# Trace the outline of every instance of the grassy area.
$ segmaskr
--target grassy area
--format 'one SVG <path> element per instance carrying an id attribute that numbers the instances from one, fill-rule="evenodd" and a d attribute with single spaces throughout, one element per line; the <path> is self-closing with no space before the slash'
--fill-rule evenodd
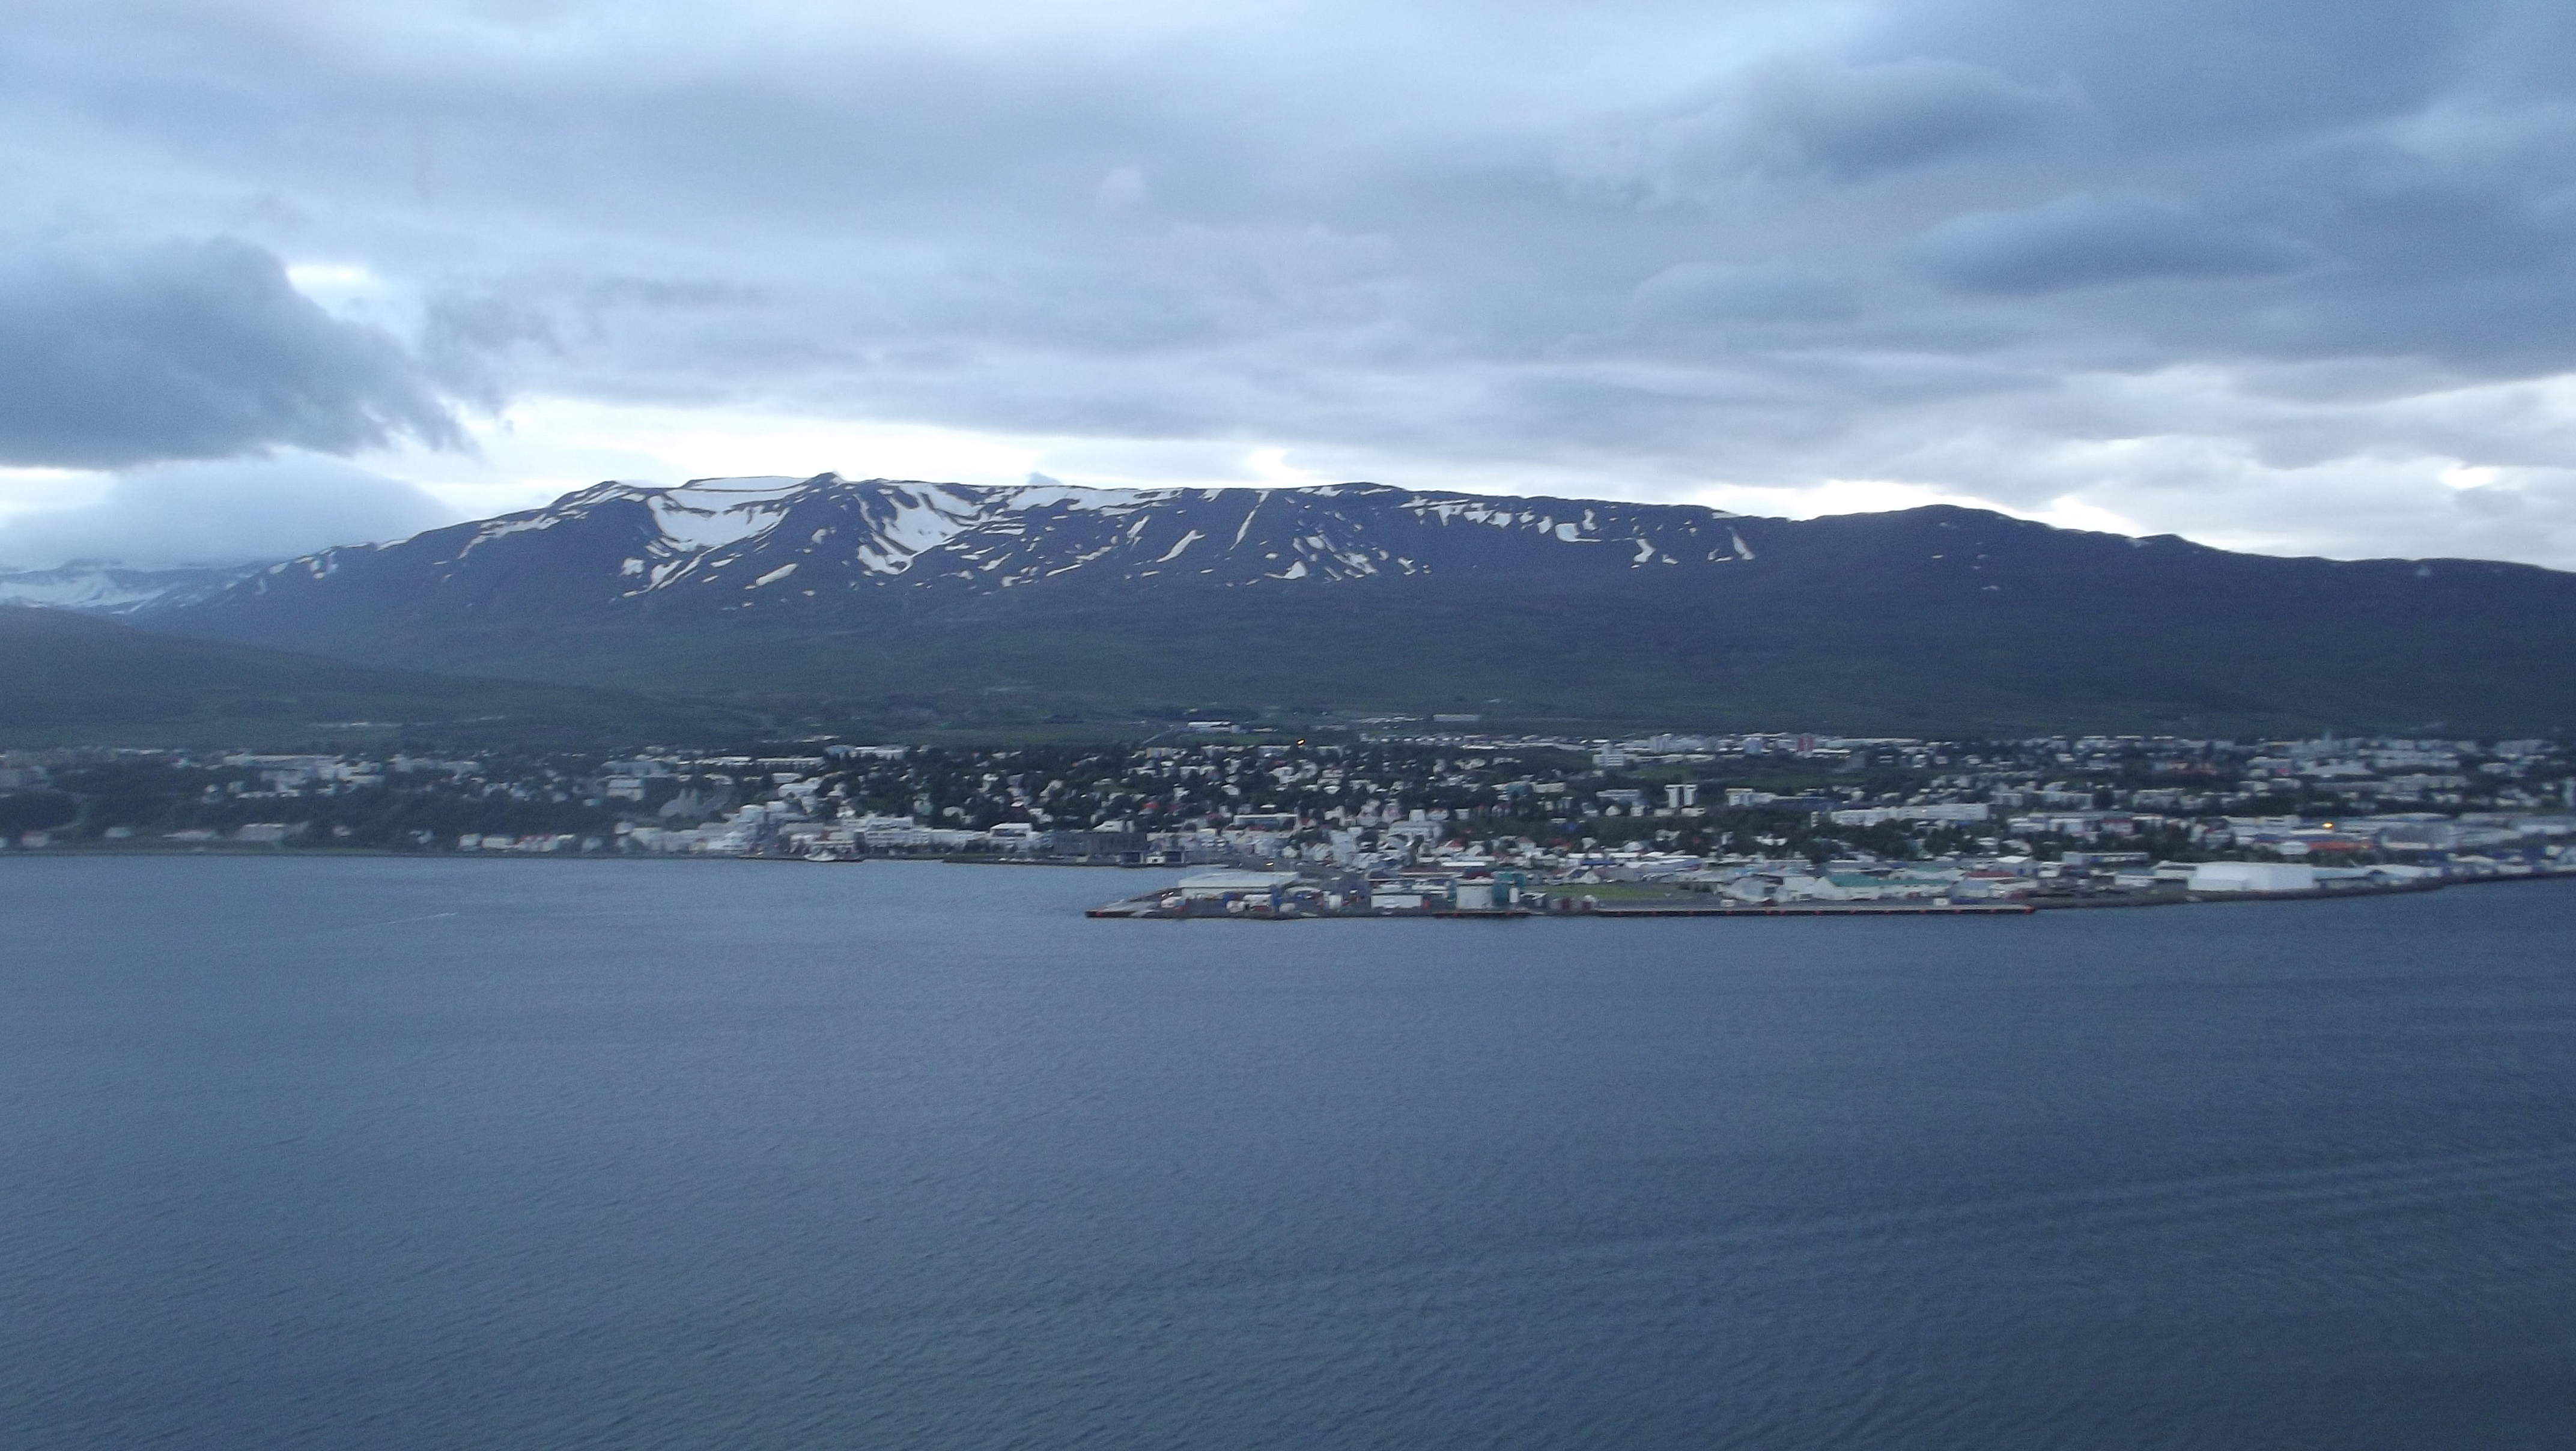
<path id="1" fill-rule="evenodd" d="M 381 747 L 405 741 L 560 746 L 641 740 L 735 739 L 762 731 L 765 718 L 740 708 L 658 699 L 641 693 L 515 680 L 476 679 L 373 667 L 320 657 L 148 634 L 103 620 L 44 610 L 0 607 L 0 746 L 117 745 L 170 746 L 235 745 L 338 750 Z"/>
<path id="2" fill-rule="evenodd" d="M 399 646 L 406 664 L 642 692 L 684 688 L 786 719 L 836 722 L 862 733 L 1040 740 L 1135 738 L 1164 710 L 1203 711 L 1280 725 L 1381 714 L 1477 714 L 1479 730 L 1602 734 L 1650 728 L 1790 730 L 1948 738 L 2098 731 L 2256 736 L 2323 729 L 2551 734 L 2576 721 L 2576 676 L 2557 663 L 2576 652 L 2576 622 L 2562 609 L 2492 621 L 2322 612 L 2259 620 L 2175 600 L 2102 598 L 2071 611 L 2062 599 L 1972 595 L 1935 614 L 1905 596 L 1582 599 L 1337 587 L 1301 595 L 1222 592 L 1148 607 L 1098 600 L 831 627 L 820 620 L 667 619 L 444 635 Z"/>

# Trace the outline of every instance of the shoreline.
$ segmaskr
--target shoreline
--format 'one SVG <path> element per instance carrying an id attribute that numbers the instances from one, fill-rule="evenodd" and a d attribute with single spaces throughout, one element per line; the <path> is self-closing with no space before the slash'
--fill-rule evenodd
<path id="1" fill-rule="evenodd" d="M 1684 902 L 1598 903 L 1569 910 L 1552 910 L 1541 895 L 1538 905 L 1473 909 L 1369 908 L 1304 910 L 1294 904 L 1280 909 L 1266 902 L 1193 900 L 1176 907 L 1163 905 L 1168 892 L 1158 891 L 1085 910 L 1088 918 L 1131 920 L 1248 920 L 1257 921 L 1541 918 L 1559 920 L 1707 917 L 1839 917 L 1922 916 L 1941 917 L 2034 916 L 2050 912 L 2224 905 L 2248 902 L 2312 902 L 2426 894 L 2452 887 L 2503 882 L 2576 881 L 2576 871 L 2465 877 L 2452 880 L 2290 891 L 2198 892 L 2172 891 L 1969 902 L 1930 900 L 1706 905 Z"/>
<path id="2" fill-rule="evenodd" d="M 2163 891 L 2029 896 L 1988 901 L 1905 900 L 1844 902 L 1812 900 L 1783 904 L 1616 900 L 1561 911 L 1547 906 L 1548 894 L 1533 892 L 1537 904 L 1482 909 L 1422 908 L 1274 911 L 1249 903 L 1230 911 L 1213 903 L 1210 910 L 1171 910 L 1158 905 L 1167 888 L 1086 909 L 1090 918 L 1140 920 L 1377 920 L 1436 917 L 1440 919 L 1939 916 L 2032 916 L 2051 912 L 2222 905 L 2252 902 L 2310 902 L 2423 894 L 2457 887 L 2576 879 L 2574 871 L 2459 876 L 2441 880 L 2289 891 Z M 967 854 L 880 855 L 845 858 L 628 852 L 429 852 L 380 847 L 300 847 L 223 843 L 79 844 L 0 850 L 0 863 L 22 859 L 168 859 L 186 857 L 242 859 L 372 859 L 691 863 L 717 861 L 773 864 L 857 866 L 873 863 L 957 866 L 1094 868 L 1127 871 L 1174 871 L 1182 868 L 1084 859 L 1056 859 Z"/>

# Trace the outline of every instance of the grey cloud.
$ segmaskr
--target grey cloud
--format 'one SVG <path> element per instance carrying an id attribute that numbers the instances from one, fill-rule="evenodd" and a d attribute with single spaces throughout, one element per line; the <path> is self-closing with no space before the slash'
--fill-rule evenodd
<path id="1" fill-rule="evenodd" d="M 1840 179 L 1856 179 L 1986 149 L 2054 122 L 2070 122 L 2080 110 L 2081 100 L 2065 85 L 2043 87 L 2020 84 L 1991 70 L 1940 57 L 1916 56 L 1882 64 L 1852 65 L 1810 60 L 1775 65 L 1757 74 L 1723 123 L 1723 149 L 1759 169 L 1782 172 L 1817 172 Z"/>
<path id="2" fill-rule="evenodd" d="M 401 348 L 383 333 L 336 319 L 293 288 L 275 256 L 243 242 L 213 239 L 77 255 L 61 250 L 21 253 L 0 263 L 0 461 L 23 465 L 110 467 L 155 460 L 219 457 L 281 444 L 336 453 L 380 445 L 401 434 L 442 445 L 459 440 L 454 423 Z"/>
<path id="3" fill-rule="evenodd" d="M 2411 113 L 2447 89 L 2476 84 L 2475 68 L 2494 63 L 2478 53 L 2489 37 L 2553 8 L 2546 0 L 2431 0 L 2198 0 L 2070 5 L 2044 0 L 1936 0 L 1928 4 L 1889 7 L 1878 46 L 1926 48 L 2010 73 L 2077 76 L 2097 111 L 2133 145 L 2201 148 L 2217 142 L 2225 155 L 2239 153 L 2248 142 L 2327 131 Z"/>
<path id="4" fill-rule="evenodd" d="M 1149 195 L 1147 183 L 1140 170 L 1132 165 L 1122 165 L 1111 170 L 1103 177 L 1094 192 L 1095 204 L 1104 211 L 1116 211 L 1141 204 Z"/>
<path id="5" fill-rule="evenodd" d="M 1818 270 L 1787 263 L 1739 264 L 1692 262 L 1671 266 L 1638 285 L 1631 299 L 1631 311 L 1641 326 L 1688 326 L 1701 323 L 1790 321 L 1844 318 L 1854 314 L 1855 302 L 1849 282 Z"/>
<path id="6" fill-rule="evenodd" d="M 1564 162 L 1577 179 L 1627 188 L 1656 203 L 1721 200 L 1750 180 L 1816 179 L 1849 183 L 1991 149 L 2078 119 L 2082 100 L 2068 85 L 2032 86 L 1957 60 L 1923 56 L 1861 66 L 1810 55 L 1763 64 L 1667 114 L 1623 121 L 1581 139 Z"/>
<path id="7" fill-rule="evenodd" d="M 418 349 L 424 372 L 449 392 L 496 410 L 504 401 L 508 392 L 503 376 L 509 355 L 525 346 L 561 354 L 562 346 L 555 321 L 543 307 L 493 288 L 470 290 L 443 289 L 426 299 L 420 323 Z M 611 307 L 628 296 L 622 288 L 602 301 Z"/>
<path id="8" fill-rule="evenodd" d="M 44 569 L 77 559 L 141 567 L 237 564 L 292 556 L 335 545 L 403 537 L 453 520 L 455 514 L 413 485 L 327 458 L 290 454 L 274 458 L 161 465 L 117 475 L 94 504 L 24 513 L 0 519 L 0 564 Z"/>
<path id="9" fill-rule="evenodd" d="M 1934 228 L 1909 250 L 1912 264 L 1946 284 L 1968 291 L 2007 294 L 2039 293 L 2152 278 L 2236 277 L 2282 273 L 2303 266 L 2312 255 L 2287 239 L 2261 229 L 2227 224 L 2146 196 L 2075 193 L 2022 212 L 1977 212 L 1955 217 Z"/>
<path id="10" fill-rule="evenodd" d="M 2037 509 L 2062 496 L 2136 501 L 2155 527 L 2279 536 L 2297 519 L 2445 520 L 2560 508 L 2557 483 L 2455 504 L 2444 468 L 2576 468 L 2576 440 L 2452 393 L 2528 381 L 2523 414 L 2560 412 L 2576 354 L 2576 165 L 2567 9 L 2530 0 L 2158 0 L 1874 0 L 1828 9 L 1781 0 L 1603 0 L 1576 19 L 1537 3 L 1291 1 L 1246 11 L 1187 6 L 830 7 L 752 0 L 724 20 L 658 0 L 513 6 L 434 0 L 314 8 L 281 0 L 23 0 L 0 38 L 0 233 L 71 237 L 98 257 L 0 290 L 0 337 L 25 337 L 70 298 L 131 294 L 138 237 L 234 234 L 269 258 L 362 264 L 387 287 L 374 332 L 314 311 L 267 271 L 258 286 L 296 347 L 237 329 L 175 386 L 147 346 L 128 412 L 9 409 L 90 439 L 0 457 L 116 458 L 231 451 L 451 437 L 439 395 L 484 406 L 542 397 L 768 408 L 967 429 L 1272 448 L 1378 479 L 1544 479 L 1552 489 L 1667 496 L 1714 485 L 1892 479 Z M 2280 385 L 2290 375 L 2369 379 L 2323 403 Z M 2346 516 L 2339 489 L 2386 502 Z"/>

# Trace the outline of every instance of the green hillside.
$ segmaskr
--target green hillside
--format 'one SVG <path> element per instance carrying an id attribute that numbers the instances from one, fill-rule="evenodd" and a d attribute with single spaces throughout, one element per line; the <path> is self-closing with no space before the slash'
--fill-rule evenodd
<path id="1" fill-rule="evenodd" d="M 963 727 L 1015 735 L 1074 725 L 1117 734 L 1159 714 L 1257 715 L 1287 721 L 1385 714 L 1477 713 L 1490 727 L 1546 729 L 1812 729 L 1888 735 L 2007 735 L 2078 730 L 2237 736 L 2327 729 L 2553 735 L 2576 723 L 2576 680 L 2558 664 L 2576 650 L 2576 620 L 2555 609 L 2484 622 L 2394 608 L 2372 615 L 2347 604 L 2269 621 L 2169 600 L 1966 594 L 1931 608 L 1919 596 L 1889 592 L 1741 594 L 1717 602 L 1682 591 L 1610 599 L 1356 586 L 1288 598 L 1206 591 L 1183 601 L 1085 601 L 832 629 L 811 621 L 595 620 L 552 630 L 455 632 L 418 651 L 424 666 L 642 690 L 674 686 L 864 733 Z"/>
<path id="2" fill-rule="evenodd" d="M 850 554 L 752 554 L 706 562 L 686 588 L 639 590 L 627 570 L 650 519 L 618 526 L 579 512 L 475 546 L 454 532 L 259 577 L 214 600 L 148 616 L 151 629 L 477 678 L 728 701 L 803 729 L 872 734 L 1125 735 L 1185 712 L 1303 726 L 1385 715 L 1477 714 L 1490 729 L 1816 729 L 1868 735 L 1971 736 L 2103 731 L 2234 737 L 2321 731 L 2554 737 L 2576 726 L 2576 574 L 2484 561 L 2335 561 L 2232 554 L 2169 537 L 2131 540 L 1945 507 L 1798 521 L 1707 517 L 1672 505 L 1632 522 L 1692 559 L 1642 568 L 1650 537 L 1589 551 L 1550 535 L 1425 521 L 1394 502 L 1319 496 L 1287 501 L 1310 514 L 1185 576 L 1086 573 L 1086 561 L 1154 520 L 1102 537 L 1087 520 L 1004 519 L 984 543 L 899 574 L 870 573 Z M 1400 545 L 1404 569 L 1332 578 L 1278 569 L 1312 524 Z M 831 530 L 820 523 L 772 542 L 794 551 Z M 812 585 L 764 595 L 754 585 L 790 576 Z"/>
<path id="3" fill-rule="evenodd" d="M 294 746 L 360 738 L 539 744 L 628 743 L 641 739 L 729 738 L 760 727 L 759 718 L 739 710 L 658 699 L 638 692 L 463 677 L 384 668 L 235 644 L 149 634 L 95 618 L 37 609 L 0 608 L 0 746 L 22 748 L 80 744 Z"/>

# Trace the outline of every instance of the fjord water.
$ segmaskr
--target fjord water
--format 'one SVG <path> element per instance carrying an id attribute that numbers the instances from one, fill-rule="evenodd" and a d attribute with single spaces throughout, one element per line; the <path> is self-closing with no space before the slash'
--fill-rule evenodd
<path id="1" fill-rule="evenodd" d="M 2563 1447 L 2576 1401 L 2576 883 L 2516 884 L 2357 902 L 2052 914 L 2017 920 L 1196 923 L 1087 922 L 1078 908 L 1138 888 L 1132 871 L 676 862 L 16 858 L 0 863 L 0 1440 L 13 1448 L 816 1447 Z"/>

